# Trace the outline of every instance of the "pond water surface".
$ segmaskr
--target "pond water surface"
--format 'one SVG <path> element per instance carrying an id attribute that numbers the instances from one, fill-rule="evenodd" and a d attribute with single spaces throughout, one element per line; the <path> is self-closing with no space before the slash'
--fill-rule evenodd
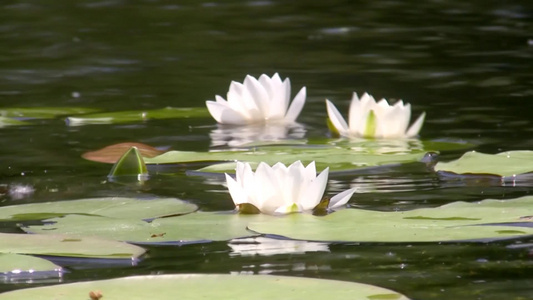
<path id="1" fill-rule="evenodd" d="M 420 135 L 422 140 L 449 140 L 473 143 L 477 151 L 490 153 L 533 149 L 532 103 L 533 95 L 533 11 L 530 1 L 393 1 L 214 1 L 100 0 L 96 1 L 4 0 L 0 5 L 0 106 L 5 107 L 35 107 L 58 106 L 87 107 L 108 111 L 204 106 L 204 101 L 226 93 L 231 80 L 242 81 L 247 73 L 256 76 L 278 72 L 283 77 L 290 77 L 294 94 L 303 86 L 307 86 L 307 104 L 299 118 L 308 139 L 327 138 L 324 98 L 334 101 L 341 111 L 346 111 L 353 91 L 371 93 L 377 98 L 403 99 L 412 104 L 415 117 L 425 110 L 427 118 Z M 234 251 L 229 242 L 171 246 L 148 247 L 149 253 L 135 265 L 114 264 L 104 261 L 57 260 L 67 271 L 62 277 L 0 283 L 0 292 L 43 285 L 147 274 L 211 273 L 244 273 L 284 275 L 363 282 L 395 290 L 413 299 L 533 299 L 533 238 L 487 243 L 424 243 L 412 244 L 340 243 L 326 245 L 315 252 L 251 256 Z M 0 183 L 5 191 L 0 196 L 0 205 L 108 196 L 147 196 L 176 197 L 193 202 L 205 211 L 230 210 L 234 207 L 221 178 L 188 177 L 180 167 L 156 174 L 142 187 L 106 182 L 111 165 L 82 160 L 82 153 L 120 142 L 131 141 L 180 150 L 208 151 L 211 145 L 210 133 L 217 127 L 211 118 L 173 119 L 110 125 L 67 126 L 63 118 L 35 121 L 33 125 L 0 128 Z M 476 201 L 488 198 L 507 199 L 532 194 L 532 184 L 499 186 L 489 183 L 468 186 L 461 181 L 442 179 L 417 164 L 331 177 L 331 194 L 355 185 L 363 189 L 349 203 L 354 206 L 380 210 L 400 210 L 436 206 L 455 201 Z M 8 193 L 10 187 L 29 185 L 35 190 L 27 194 Z M 459 157 L 463 151 L 443 152 L 439 159 L 450 160 Z M 7 226 L 2 231 L 17 231 Z"/>

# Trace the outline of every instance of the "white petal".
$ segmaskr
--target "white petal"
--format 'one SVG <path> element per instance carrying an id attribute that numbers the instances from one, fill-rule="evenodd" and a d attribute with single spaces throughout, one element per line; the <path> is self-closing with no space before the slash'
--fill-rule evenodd
<path id="1" fill-rule="evenodd" d="M 250 95 L 250 99 L 247 101 L 252 101 L 256 104 L 252 108 L 256 108 L 260 111 L 263 118 L 269 116 L 270 104 L 269 97 L 267 92 L 260 82 L 255 78 L 249 75 L 244 79 L 244 85 L 248 91 Z"/>
<path id="2" fill-rule="evenodd" d="M 403 102 L 402 105 L 395 105 L 389 108 L 382 117 L 378 119 L 378 127 L 376 136 L 380 137 L 391 138 L 404 137 L 406 132 L 410 117 L 410 105 L 403 106 Z"/>
<path id="3" fill-rule="evenodd" d="M 333 208 L 338 207 L 344 205 L 349 201 L 356 189 L 357 188 L 352 188 L 338 194 L 331 198 L 329 203 L 328 208 Z"/>
<path id="4" fill-rule="evenodd" d="M 406 134 L 407 137 L 412 137 L 417 135 L 421 129 L 425 118 L 425 113 L 424 111 L 408 130 Z"/>
<path id="5" fill-rule="evenodd" d="M 247 195 L 244 190 L 230 175 L 226 174 L 225 175 L 227 184 L 229 192 L 233 201 L 236 205 L 249 202 Z"/>
<path id="6" fill-rule="evenodd" d="M 356 129 L 360 127 L 360 121 L 363 117 L 363 113 L 361 104 L 358 97 L 357 93 L 354 92 L 352 98 L 350 105 L 348 116 L 349 118 L 348 122 L 350 131 L 354 131 L 354 129 Z"/>
<path id="7" fill-rule="evenodd" d="M 348 132 L 348 125 L 340 113 L 337 109 L 330 101 L 326 99 L 326 104 L 328 116 L 330 120 L 333 125 L 341 135 L 346 135 Z"/>
<path id="8" fill-rule="evenodd" d="M 233 110 L 226 105 L 218 102 L 210 101 L 206 101 L 206 105 L 209 112 L 212 116 L 218 123 L 225 124 L 232 124 L 239 125 L 248 123 L 247 119 L 238 112 Z"/>
<path id="9" fill-rule="evenodd" d="M 306 97 L 306 87 L 303 87 L 298 93 L 293 100 L 285 116 L 285 120 L 289 122 L 295 122 L 297 118 L 302 110 L 305 103 Z"/>
<path id="10" fill-rule="evenodd" d="M 308 210 L 312 209 L 318 205 L 324 193 L 328 180 L 329 168 L 324 169 L 314 180 L 310 182 L 306 182 L 305 185 L 301 185 L 304 192 L 302 192 L 298 201 L 303 210 Z"/>

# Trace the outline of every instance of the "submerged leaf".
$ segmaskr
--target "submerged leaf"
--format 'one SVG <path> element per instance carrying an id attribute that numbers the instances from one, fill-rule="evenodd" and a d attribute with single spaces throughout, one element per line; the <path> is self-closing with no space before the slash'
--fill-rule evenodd
<path id="1" fill-rule="evenodd" d="M 65 115 L 80 114 L 93 113 L 98 111 L 97 109 L 78 107 L 25 107 L 15 108 L 12 107 L 8 108 L 0 108 L 0 115 L 6 117 L 18 118 L 25 119 L 50 119 L 58 116 Z"/>
<path id="2" fill-rule="evenodd" d="M 27 125 L 31 125 L 31 123 L 26 122 L 15 119 L 2 116 L 0 116 L 0 128 L 10 126 L 18 126 Z"/>
<path id="3" fill-rule="evenodd" d="M 144 121 L 154 119 L 190 118 L 195 117 L 205 117 L 210 115 L 205 107 L 186 108 L 182 108 L 166 107 L 166 108 L 151 110 L 146 110 L 124 111 L 103 113 L 91 114 L 74 117 L 69 117 L 65 120 L 69 126 L 77 126 L 93 124 L 111 124 Z"/>

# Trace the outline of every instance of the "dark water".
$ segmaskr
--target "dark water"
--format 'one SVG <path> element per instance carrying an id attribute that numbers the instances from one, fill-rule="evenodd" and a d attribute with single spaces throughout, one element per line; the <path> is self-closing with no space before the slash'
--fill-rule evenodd
<path id="1" fill-rule="evenodd" d="M 306 128 L 308 138 L 326 136 L 324 99 L 328 97 L 345 112 L 353 91 L 371 93 L 377 98 L 401 98 L 413 104 L 414 116 L 426 110 L 428 117 L 420 136 L 424 139 L 460 140 L 474 143 L 478 151 L 496 153 L 504 150 L 533 150 L 532 102 L 533 96 L 533 13 L 531 1 L 215 1 L 211 2 L 189 1 L 16 1 L 4 0 L 0 5 L 0 106 L 73 106 L 97 108 L 106 111 L 159 108 L 167 106 L 199 107 L 217 94 L 225 95 L 231 80 L 242 81 L 245 75 L 274 74 L 292 78 L 293 95 L 302 86 L 307 86 L 308 100 L 299 120 Z M 60 278 L 0 284 L 1 291 L 59 282 L 71 282 L 140 274 L 186 273 L 258 273 L 358 281 L 396 290 L 413 299 L 531 299 L 533 295 L 533 242 L 532 238 L 494 243 L 398 244 L 326 244 L 328 251 L 266 256 L 238 256 L 226 242 L 172 247 L 151 247 L 148 255 L 135 266 L 73 261 L 58 261 L 69 270 Z M 226 210 L 234 207 L 220 180 L 186 176 L 182 170 L 154 176 L 143 188 L 105 183 L 110 166 L 82 160 L 81 153 L 128 140 L 181 150 L 208 150 L 214 121 L 208 118 L 151 121 L 143 123 L 68 127 L 62 118 L 38 121 L 34 126 L 0 128 L 0 184 L 8 188 L 18 185 L 33 185 L 35 192 L 19 197 L 7 193 L 0 195 L 0 205 L 114 195 L 133 196 L 146 194 L 177 197 L 195 202 L 204 210 Z M 331 193 L 358 184 L 366 190 L 351 201 L 368 209 L 394 210 L 433 206 L 458 200 L 473 201 L 488 198 L 506 199 L 531 194 L 531 184 L 501 187 L 490 183 L 467 186 L 461 182 L 440 179 L 417 164 L 330 178 Z M 442 154 L 441 159 L 455 159 L 461 152 Z"/>

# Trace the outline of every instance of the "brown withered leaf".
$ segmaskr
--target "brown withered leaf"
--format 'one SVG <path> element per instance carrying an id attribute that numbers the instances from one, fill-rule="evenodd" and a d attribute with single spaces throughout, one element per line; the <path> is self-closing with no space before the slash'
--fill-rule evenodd
<path id="1" fill-rule="evenodd" d="M 166 152 L 145 144 L 133 142 L 126 142 L 108 146 L 98 150 L 92 151 L 87 152 L 82 155 L 83 158 L 91 161 L 114 164 L 119 160 L 122 155 L 132 147 L 137 147 L 143 157 L 154 157 Z"/>

